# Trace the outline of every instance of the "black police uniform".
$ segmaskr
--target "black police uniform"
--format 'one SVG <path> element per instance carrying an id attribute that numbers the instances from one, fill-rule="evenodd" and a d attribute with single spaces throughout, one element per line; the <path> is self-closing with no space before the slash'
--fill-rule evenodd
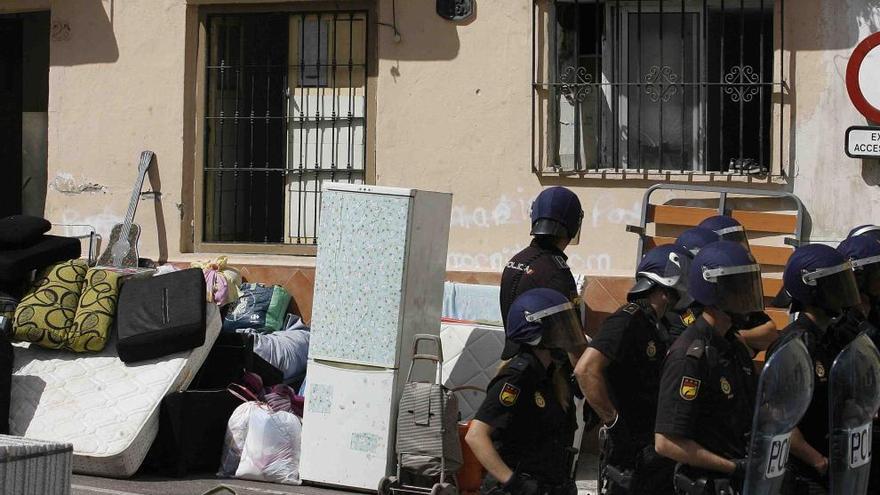
<path id="1" fill-rule="evenodd" d="M 550 493 L 570 493 L 571 484 L 569 472 L 573 458 L 572 446 L 577 425 L 572 392 L 562 398 L 567 407 L 563 408 L 554 387 L 553 378 L 555 363 L 545 369 L 536 356 L 529 350 L 524 350 L 512 359 L 489 384 L 486 397 L 474 418 L 493 427 L 492 439 L 495 447 L 504 462 L 512 469 L 530 476 L 539 482 L 543 491 Z M 488 493 L 498 489 L 499 483 L 490 475 L 486 475 L 481 492 Z"/>
<path id="2" fill-rule="evenodd" d="M 667 330 L 658 320 L 653 309 L 645 299 L 625 305 L 606 319 L 590 346 L 602 353 L 610 362 L 605 374 L 611 398 L 627 430 L 621 433 L 630 437 L 621 446 L 614 440 L 604 455 L 607 463 L 621 470 L 635 469 L 630 493 L 671 493 L 674 463 L 656 454 L 653 447 L 655 415 L 663 363 L 670 343 Z"/>
<path id="3" fill-rule="evenodd" d="M 666 359 L 660 384 L 655 432 L 690 439 L 719 456 L 730 459 L 742 458 L 746 455 L 751 427 L 757 383 L 749 351 L 737 338 L 735 330 L 731 330 L 723 337 L 718 336 L 705 319 L 699 318 L 672 345 Z M 725 479 L 726 475 L 683 466 L 682 473 L 690 478 Z"/>
<path id="4" fill-rule="evenodd" d="M 701 316 L 703 309 L 699 303 L 695 303 L 681 311 L 668 311 L 664 318 L 670 334 L 673 340 L 681 335 L 687 327 L 695 322 Z M 738 330 L 749 330 L 764 324 L 773 320 L 764 312 L 760 311 L 748 314 L 746 321 L 741 325 L 733 325 Z"/>
<path id="5" fill-rule="evenodd" d="M 500 302 L 502 319 L 506 327 L 508 310 L 516 298 L 523 293 L 533 288 L 546 288 L 553 289 L 561 293 L 573 301 L 578 297 L 576 283 L 567 262 L 567 257 L 559 248 L 555 246 L 551 238 L 537 236 L 530 245 L 512 258 L 502 272 L 500 292 Z M 517 353 L 519 346 L 507 340 L 502 357 L 508 359 Z"/>
<path id="6" fill-rule="evenodd" d="M 780 337 L 768 350 L 768 359 L 782 345 L 795 339 L 801 339 L 808 351 L 813 364 L 814 376 L 814 389 L 811 403 L 798 425 L 807 443 L 827 458 L 829 451 L 828 433 L 829 429 L 829 388 L 828 377 L 834 360 L 845 345 L 841 334 L 831 331 L 822 331 L 806 314 L 801 313 L 797 319 L 783 330 Z M 797 478 L 824 486 L 828 482 L 810 466 L 791 455 L 782 493 L 799 493 L 808 487 L 799 485 Z"/>

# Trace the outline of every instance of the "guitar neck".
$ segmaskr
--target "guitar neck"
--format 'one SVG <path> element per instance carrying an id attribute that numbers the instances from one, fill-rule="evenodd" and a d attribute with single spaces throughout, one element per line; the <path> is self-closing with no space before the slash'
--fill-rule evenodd
<path id="1" fill-rule="evenodd" d="M 138 203 L 149 162 L 152 158 L 152 154 L 150 154 L 148 159 L 146 156 L 142 156 L 140 170 L 133 189 L 128 208 L 124 221 L 121 233 L 123 238 L 127 238 L 129 234 Z M 144 162 L 147 162 L 145 167 Z"/>

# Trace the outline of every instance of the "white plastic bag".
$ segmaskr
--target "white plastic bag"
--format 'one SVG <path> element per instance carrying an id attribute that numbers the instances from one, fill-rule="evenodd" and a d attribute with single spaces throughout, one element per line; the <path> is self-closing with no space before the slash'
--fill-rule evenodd
<path id="1" fill-rule="evenodd" d="M 302 426 L 299 417 L 287 411 L 272 412 L 263 407 L 257 407 L 250 410 L 249 419 L 244 446 L 235 476 L 237 478 L 297 485 L 301 484 L 299 473 L 301 433 Z"/>
<path id="2" fill-rule="evenodd" d="M 257 402 L 249 401 L 241 404 L 235 409 L 228 422 L 228 426 L 225 436 L 220 468 L 217 474 L 220 477 L 234 477 L 238 468 L 242 452 L 248 431 L 250 419 L 253 411 L 261 409 Z"/>

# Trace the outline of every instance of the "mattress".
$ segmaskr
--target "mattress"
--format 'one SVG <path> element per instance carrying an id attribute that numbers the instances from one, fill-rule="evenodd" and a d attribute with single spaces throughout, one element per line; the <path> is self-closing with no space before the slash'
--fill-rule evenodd
<path id="1" fill-rule="evenodd" d="M 444 318 L 464 321 L 484 323 L 490 325 L 503 325 L 500 311 L 500 287 L 496 285 L 492 286 L 488 285 L 466 284 L 450 282 L 445 282 L 443 302 L 441 316 Z"/>
<path id="2" fill-rule="evenodd" d="M 500 357 L 504 344 L 505 335 L 502 327 L 461 323 L 442 323 L 440 334 L 444 360 L 442 377 L 444 385 L 452 389 L 462 386 L 476 386 L 484 391 L 500 366 Z M 485 397 L 485 393 L 466 390 L 457 393 L 462 420 L 469 420 L 474 416 Z"/>
<path id="3" fill-rule="evenodd" d="M 163 357 L 126 365 L 117 357 L 115 332 L 103 352 L 86 355 L 44 349 L 26 344 L 16 344 L 12 383 L 12 407 L 10 413 L 10 430 L 15 435 L 74 445 L 73 472 L 110 477 L 128 477 L 136 472 L 157 434 L 159 421 L 159 407 L 163 398 L 170 393 L 185 390 L 205 359 L 220 330 L 221 320 L 216 305 L 207 305 L 207 328 L 205 344 L 198 348 Z"/>

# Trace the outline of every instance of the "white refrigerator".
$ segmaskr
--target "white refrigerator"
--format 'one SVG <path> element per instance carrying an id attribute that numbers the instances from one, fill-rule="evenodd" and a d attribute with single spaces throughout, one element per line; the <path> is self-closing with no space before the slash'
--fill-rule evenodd
<path id="1" fill-rule="evenodd" d="M 306 381 L 300 473 L 304 481 L 375 491 L 381 478 L 396 470 L 394 449 L 398 399 L 411 361 L 412 339 L 416 333 L 439 334 L 451 207 L 451 194 L 396 188 L 334 183 L 323 186 L 309 358 Z"/>

